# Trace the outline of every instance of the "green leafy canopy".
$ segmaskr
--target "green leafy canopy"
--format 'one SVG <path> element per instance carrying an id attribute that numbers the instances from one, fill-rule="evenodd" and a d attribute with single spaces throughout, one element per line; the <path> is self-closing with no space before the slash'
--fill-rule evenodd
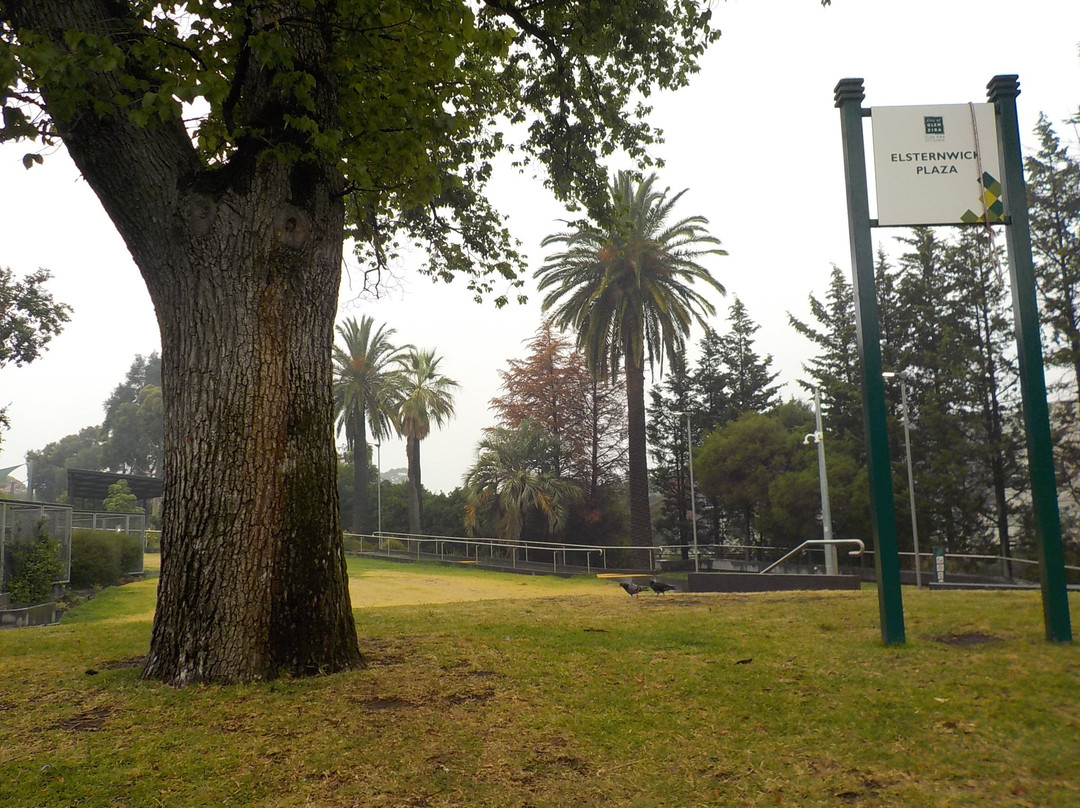
<path id="1" fill-rule="evenodd" d="M 695 0 L 586 0 L 537 3 L 500 0 L 303 0 L 225 3 L 197 0 L 175 5 L 137 0 L 46 2 L 47 12 L 19 0 L 0 1 L 0 141 L 17 139 L 58 140 L 77 116 L 124 117 L 137 126 L 160 130 L 182 125 L 202 169 L 224 168 L 244 158 L 310 161 L 340 171 L 348 200 L 348 235 L 357 241 L 361 257 L 380 268 L 411 242 L 429 255 L 426 272 L 448 280 L 456 272 L 467 272 L 478 296 L 500 278 L 518 285 L 523 262 L 501 216 L 483 195 L 496 155 L 510 151 L 519 166 L 538 160 L 546 169 L 547 182 L 560 198 L 581 200 L 592 214 L 605 208 L 606 178 L 600 159 L 621 153 L 643 166 L 653 163 L 646 149 L 660 134 L 645 121 L 651 91 L 685 86 L 705 48 L 720 35 L 711 25 L 711 11 Z M 61 38 L 25 21 L 45 16 L 64 32 Z M 41 161 L 41 154 L 30 153 L 26 165 Z"/>

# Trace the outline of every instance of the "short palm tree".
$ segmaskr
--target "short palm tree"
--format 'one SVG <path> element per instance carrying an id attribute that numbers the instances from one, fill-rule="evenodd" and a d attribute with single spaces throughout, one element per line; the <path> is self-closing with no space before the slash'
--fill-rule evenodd
<path id="1" fill-rule="evenodd" d="M 397 361 L 410 346 L 395 347 L 389 341 L 396 331 L 383 325 L 375 329 L 373 317 L 364 316 L 359 323 L 352 317 L 336 328 L 344 346 L 334 346 L 334 392 L 338 433 L 344 431 L 348 449 L 351 453 L 354 467 L 352 530 L 360 534 L 370 534 L 372 527 L 370 516 L 368 430 L 375 441 L 382 441 L 396 431 L 399 406 L 395 370 Z"/>
<path id="2" fill-rule="evenodd" d="M 582 498 L 581 490 L 573 483 L 562 479 L 553 471 L 543 467 L 551 456 L 553 439 L 541 428 L 527 420 L 515 427 L 496 427 L 488 430 L 478 447 L 477 461 L 464 480 L 468 493 L 464 524 L 471 534 L 483 524 L 492 524 L 496 537 L 514 542 L 520 540 L 527 516 L 535 511 L 546 519 L 548 532 L 552 533 L 564 526 L 570 505 Z"/>
<path id="3" fill-rule="evenodd" d="M 667 223 L 672 210 L 686 190 L 669 197 L 669 189 L 656 191 L 654 174 L 637 183 L 629 172 L 620 172 L 610 186 L 612 208 L 604 227 L 588 225 L 546 237 L 542 246 L 561 244 L 566 249 L 548 256 L 536 275 L 540 292 L 547 292 L 542 305 L 555 324 L 577 334 L 577 344 L 594 374 L 603 379 L 623 369 L 627 392 L 631 544 L 638 548 L 652 547 L 645 426 L 644 367 L 682 352 L 692 323 L 716 313 L 712 303 L 691 286 L 697 282 L 723 295 L 726 290 L 699 261 L 707 255 L 725 255 L 718 240 L 706 232 L 707 218 L 694 216 Z M 639 551 L 638 564 L 646 560 L 644 549 Z"/>
<path id="4" fill-rule="evenodd" d="M 399 431 L 406 439 L 408 474 L 407 492 L 410 534 L 422 534 L 422 520 L 420 444 L 430 433 L 432 422 L 440 427 L 454 415 L 453 391 L 459 384 L 438 372 L 438 367 L 443 358 L 435 356 L 435 350 L 419 351 L 413 348 L 399 360 L 399 378 L 401 399 L 398 422 Z"/>

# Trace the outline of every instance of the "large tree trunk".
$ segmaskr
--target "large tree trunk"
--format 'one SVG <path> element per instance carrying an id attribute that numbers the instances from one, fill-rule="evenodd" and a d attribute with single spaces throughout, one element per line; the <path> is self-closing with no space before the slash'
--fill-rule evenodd
<path id="1" fill-rule="evenodd" d="M 134 124 L 123 110 L 97 109 L 87 102 L 68 117 L 52 116 L 70 154 L 118 228 L 146 282 L 161 328 L 165 436 L 163 533 L 158 605 L 144 675 L 177 685 L 205 681 L 233 682 L 348 668 L 361 662 L 350 606 L 337 506 L 336 463 L 332 431 L 331 352 L 343 237 L 343 181 L 337 170 L 314 161 L 291 166 L 260 152 L 265 142 L 242 144 L 227 165 L 205 169 L 179 119 L 164 120 L 151 127 Z M 67 29 L 140 36 L 139 24 L 124 17 L 128 5 L 98 0 L 13 0 L 3 6 L 19 26 L 36 30 L 63 48 Z M 238 107 L 237 116 L 281 115 L 268 88 L 272 73 L 252 69 L 248 98 L 266 101 L 268 110 Z M 113 98 L 118 89 L 115 74 L 88 74 L 84 79 L 89 97 Z M 328 58 L 319 31 L 304 28 L 305 50 L 315 61 Z"/>
<path id="2" fill-rule="evenodd" d="M 633 349 L 627 344 L 624 356 L 628 420 L 628 475 L 630 504 L 630 535 L 633 552 L 632 556 L 636 568 L 649 568 L 651 563 L 652 534 L 648 479 L 644 377 L 643 365 L 635 361 Z"/>
<path id="3" fill-rule="evenodd" d="M 207 234 L 191 240 L 184 266 L 152 267 L 150 285 L 162 332 L 166 428 L 165 495 L 159 599 L 145 675 L 178 684 L 194 681 L 238 681 L 348 667 L 359 660 L 349 600 L 336 497 L 336 461 L 332 433 L 331 351 L 341 253 L 342 213 L 328 178 L 313 178 L 304 208 L 292 205 L 291 172 L 268 162 L 254 170 L 243 190 L 228 189 L 218 200 L 202 198 L 216 213 Z"/>

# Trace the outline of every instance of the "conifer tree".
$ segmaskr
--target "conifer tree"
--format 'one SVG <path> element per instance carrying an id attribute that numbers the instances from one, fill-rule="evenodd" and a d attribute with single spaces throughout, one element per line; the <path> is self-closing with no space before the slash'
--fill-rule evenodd
<path id="1" fill-rule="evenodd" d="M 1046 115 L 1041 115 L 1035 130 L 1039 143 L 1038 153 L 1026 159 L 1027 186 L 1029 197 L 1032 249 L 1037 262 L 1037 271 L 1045 318 L 1051 330 L 1052 344 L 1046 358 L 1047 363 L 1068 368 L 1074 382 L 1073 401 L 1080 401 L 1080 162 L 1059 139 Z"/>
<path id="2" fill-rule="evenodd" d="M 653 489 L 662 495 L 660 515 L 654 526 L 683 547 L 682 554 L 684 559 L 689 557 L 687 548 L 692 539 L 691 508 L 691 493 L 689 481 L 689 442 L 692 438 L 687 429 L 688 414 L 692 427 L 697 419 L 691 377 L 687 370 L 685 353 L 673 357 L 662 384 L 652 386 L 646 431 L 651 457 L 650 476 Z"/>
<path id="3" fill-rule="evenodd" d="M 1024 453 L 1015 417 L 1019 409 L 1016 384 L 1017 371 L 1011 357 L 1011 327 L 999 249 L 985 229 L 966 229 L 949 251 L 949 262 L 967 283 L 959 286 L 959 302 L 967 312 L 969 337 L 972 341 L 968 378 L 970 382 L 968 437 L 973 470 L 978 474 L 978 486 L 988 494 L 983 497 L 986 504 L 975 513 L 983 524 L 972 524 L 972 540 L 981 538 L 1008 557 L 1011 549 L 1010 518 L 1013 508 L 1011 502 L 1023 488 L 1023 475 L 1017 474 L 1018 458 Z"/>
<path id="4" fill-rule="evenodd" d="M 821 390 L 823 411 L 831 434 L 851 440 L 860 455 L 864 452 L 864 440 L 860 367 L 854 311 L 854 299 L 850 283 L 839 268 L 834 265 L 831 272 L 829 289 L 824 302 L 811 295 L 808 301 L 815 323 L 803 322 L 789 313 L 789 322 L 797 332 L 818 346 L 818 353 L 802 366 L 810 379 L 799 383 L 808 391 Z"/>
<path id="5" fill-rule="evenodd" d="M 726 367 L 729 393 L 729 412 L 726 421 L 748 412 L 764 412 L 779 404 L 777 388 L 774 382 L 779 373 L 770 371 L 772 355 L 759 356 L 755 351 L 753 335 L 761 328 L 749 316 L 744 304 L 736 297 L 729 309 L 730 330 L 721 339 L 721 360 Z"/>

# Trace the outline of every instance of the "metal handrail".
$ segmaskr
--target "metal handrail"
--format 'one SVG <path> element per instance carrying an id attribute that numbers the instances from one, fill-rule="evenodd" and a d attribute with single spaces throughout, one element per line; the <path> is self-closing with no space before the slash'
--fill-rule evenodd
<path id="1" fill-rule="evenodd" d="M 805 541 L 773 563 L 759 572 L 759 574 L 765 574 L 776 567 L 788 558 L 802 550 L 804 547 L 811 546 L 850 545 L 857 545 L 857 549 L 853 550 L 848 553 L 849 556 L 861 556 L 865 550 L 865 546 L 863 541 L 858 539 L 816 539 Z"/>
<path id="2" fill-rule="evenodd" d="M 521 547 L 528 546 L 535 549 L 550 550 L 554 549 L 583 550 L 592 551 L 603 549 L 603 546 L 560 542 L 551 542 L 533 539 L 522 539 L 516 542 L 488 537 L 468 537 L 427 534 L 412 534 L 400 532 L 382 531 L 377 531 L 369 536 L 376 538 L 390 538 L 411 541 L 420 541 L 429 542 L 438 541 L 467 543 L 492 544 L 498 546 L 514 546 Z M 623 549 L 616 547 L 612 549 Z"/>
<path id="3" fill-rule="evenodd" d="M 470 552 L 479 560 L 481 547 L 510 550 L 511 567 L 516 570 L 519 550 L 525 553 L 524 561 L 528 564 L 528 553 L 530 549 L 536 551 L 552 552 L 552 566 L 554 572 L 558 572 L 559 565 L 558 558 L 559 552 L 563 555 L 562 564 L 564 568 L 569 566 L 566 560 L 567 551 L 585 553 L 586 569 L 591 575 L 592 565 L 591 554 L 599 554 L 602 567 L 607 568 L 606 551 L 611 548 L 602 546 L 526 540 L 515 542 L 484 537 L 475 537 L 471 538 L 388 532 L 377 532 L 366 537 L 359 534 L 346 534 L 360 538 L 373 538 L 378 540 L 380 545 L 375 554 L 383 550 L 383 540 L 395 540 L 407 544 L 415 544 L 416 559 L 421 558 L 421 545 L 425 543 L 433 543 L 437 546 L 435 554 L 442 560 L 445 556 L 445 545 L 459 545 L 465 547 L 465 557 L 469 558 Z M 389 546 L 385 551 L 389 554 Z"/>

